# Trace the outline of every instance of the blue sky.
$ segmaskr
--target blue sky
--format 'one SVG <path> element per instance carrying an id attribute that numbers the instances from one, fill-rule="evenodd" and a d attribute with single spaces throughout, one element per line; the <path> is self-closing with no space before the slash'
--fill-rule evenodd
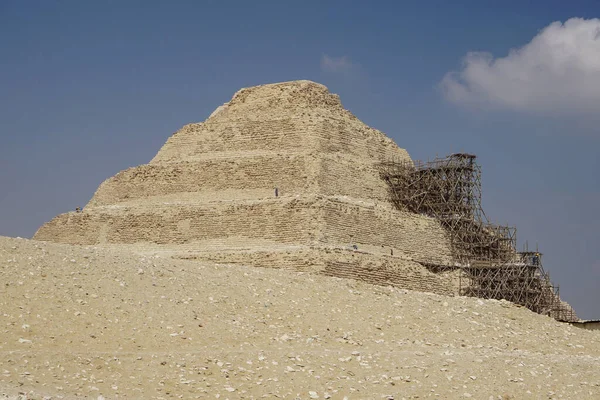
<path id="1" fill-rule="evenodd" d="M 165 2 L 143 1 L 1 1 L 0 7 L 0 235 L 31 237 L 37 228 L 57 214 L 86 204 L 101 181 L 126 168 L 148 162 L 171 134 L 186 123 L 201 121 L 242 87 L 304 78 L 326 84 L 359 119 L 386 133 L 418 160 L 459 151 L 476 153 L 484 169 L 483 186 L 485 211 L 494 222 L 516 224 L 520 243 L 539 244 L 552 279 L 561 286 L 561 294 L 583 318 L 600 318 L 600 251 L 598 247 L 600 188 L 598 152 L 600 141 L 600 120 L 594 111 L 600 109 L 600 40 L 593 37 L 600 15 L 599 1 L 398 1 L 360 2 L 338 1 L 183 1 Z M 565 25 L 548 26 L 557 20 Z"/>

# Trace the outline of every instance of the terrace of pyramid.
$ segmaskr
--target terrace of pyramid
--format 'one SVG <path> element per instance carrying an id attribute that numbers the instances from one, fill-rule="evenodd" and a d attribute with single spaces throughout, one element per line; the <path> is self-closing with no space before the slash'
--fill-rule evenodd
<path id="1" fill-rule="evenodd" d="M 143 252 L 213 263 L 250 265 L 308 271 L 331 276 L 354 278 L 371 283 L 390 284 L 404 288 L 452 295 L 457 292 L 451 276 L 429 272 L 421 263 L 450 264 L 451 251 L 448 235 L 435 219 L 413 213 L 399 211 L 390 203 L 387 185 L 380 177 L 377 165 L 386 160 L 410 161 L 409 154 L 381 132 L 364 124 L 343 107 L 338 96 L 330 93 L 325 86 L 309 81 L 293 81 L 241 89 L 228 103 L 217 108 L 205 122 L 188 124 L 172 135 L 149 163 L 122 171 L 102 183 L 82 212 L 70 212 L 57 216 L 38 230 L 33 239 L 62 243 L 88 245 L 117 245 Z"/>

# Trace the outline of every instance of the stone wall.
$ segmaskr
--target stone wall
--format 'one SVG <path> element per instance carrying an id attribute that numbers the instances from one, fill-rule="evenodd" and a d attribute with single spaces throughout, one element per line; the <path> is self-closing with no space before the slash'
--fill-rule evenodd
<path id="1" fill-rule="evenodd" d="M 123 244 L 142 243 L 167 244 L 178 244 L 203 240 L 234 237 L 239 238 L 259 238 L 279 243 L 293 243 L 308 244 L 313 241 L 318 230 L 317 214 L 319 211 L 314 201 L 290 199 L 279 201 L 273 199 L 258 202 L 253 201 L 196 205 L 171 205 L 157 209 L 153 207 L 132 207 L 128 206 L 99 208 L 90 212 L 62 214 L 40 228 L 35 237 L 36 240 L 49 240 L 62 243 L 87 244 L 119 243 Z"/>
<path id="2" fill-rule="evenodd" d="M 235 238 L 243 244 L 243 238 L 258 238 L 274 243 L 282 243 L 307 245 L 316 244 L 337 247 L 348 247 L 355 245 L 369 249 L 385 248 L 385 253 L 394 251 L 416 260 L 434 260 L 441 264 L 450 262 L 450 248 L 446 233 L 435 220 L 408 213 L 400 213 L 388 206 L 367 205 L 318 196 L 299 199 L 288 197 L 275 198 L 258 201 L 238 201 L 230 203 L 219 202 L 202 204 L 170 205 L 157 211 L 154 207 L 110 206 L 96 209 L 92 212 L 62 214 L 43 226 L 36 234 L 36 239 L 75 244 L 135 243 L 173 244 L 190 243 L 211 239 Z"/>
<path id="3" fill-rule="evenodd" d="M 412 290 L 431 292 L 441 294 L 452 295 L 456 293 L 457 289 L 456 277 L 446 274 L 437 274 L 430 272 L 417 263 L 397 257 L 377 255 L 348 249 L 337 249 L 313 247 L 293 251 L 217 252 L 199 253 L 187 255 L 180 254 L 175 257 L 196 262 L 207 262 L 227 265 L 231 264 L 271 268 L 282 268 L 302 272 L 316 273 L 333 277 L 355 279 L 378 285 L 390 285 Z"/>
<path id="4" fill-rule="evenodd" d="M 323 204 L 324 217 L 323 233 L 328 243 L 352 243 L 390 249 L 418 261 L 424 260 L 449 265 L 451 258 L 450 243 L 446 232 L 436 220 L 409 213 L 401 213 L 388 206 L 384 207 L 372 205 L 368 206 L 357 204 L 351 204 L 341 201 L 329 201 Z"/>
<path id="5" fill-rule="evenodd" d="M 152 160 L 151 163 L 192 160 L 213 157 L 214 153 L 225 152 L 274 151 L 286 154 L 308 151 L 315 148 L 315 144 L 306 132 L 310 130 L 310 125 L 301 120 L 289 118 L 258 121 L 249 120 L 237 121 L 207 121 L 203 123 L 187 125 L 168 139 L 166 143 Z"/>
<path id="6" fill-rule="evenodd" d="M 92 207 L 127 202 L 137 199 L 144 200 L 154 197 L 184 193 L 194 193 L 228 191 L 251 192 L 256 189 L 265 189 L 262 193 L 273 197 L 275 187 L 288 194 L 316 193 L 316 179 L 311 175 L 310 164 L 315 161 L 301 155 L 281 155 L 272 157 L 260 156 L 256 157 L 221 159 L 201 161 L 143 165 L 122 171 L 102 184 L 88 205 Z"/>
<path id="7" fill-rule="evenodd" d="M 254 198 L 258 199 L 274 196 L 274 188 L 278 188 L 281 195 L 308 195 L 320 193 L 331 196 L 343 196 L 380 202 L 388 202 L 388 190 L 386 184 L 379 178 L 377 165 L 361 165 L 345 157 L 328 156 L 296 155 L 263 156 L 161 164 L 148 164 L 124 170 L 102 183 L 86 207 L 94 207 L 127 202 L 139 199 L 150 200 L 154 198 L 186 193 L 198 193 L 202 199 L 202 193 L 214 193 L 214 199 Z M 243 193 L 250 193 L 260 189 L 255 196 Z M 228 191 L 227 195 L 219 196 L 220 191 Z"/>

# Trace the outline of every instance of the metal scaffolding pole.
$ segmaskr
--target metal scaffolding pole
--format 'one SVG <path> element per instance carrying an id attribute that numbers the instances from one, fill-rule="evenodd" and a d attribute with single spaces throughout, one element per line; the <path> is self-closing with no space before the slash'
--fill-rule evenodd
<path id="1" fill-rule="evenodd" d="M 535 312 L 563 320 L 577 319 L 572 310 L 559 300 L 558 291 L 551 283 L 541 264 L 541 254 L 537 252 L 516 252 L 516 228 L 491 224 L 482 208 L 481 169 L 477 163 L 475 154 L 459 153 L 427 162 L 390 161 L 381 164 L 381 175 L 388 185 L 391 201 L 398 210 L 422 214 L 437 219 L 448 234 L 452 250 L 453 266 L 435 266 L 425 262 L 426 267 L 433 271 L 446 271 L 450 268 L 459 269 L 459 294 L 490 299 L 504 299 L 526 307 Z"/>

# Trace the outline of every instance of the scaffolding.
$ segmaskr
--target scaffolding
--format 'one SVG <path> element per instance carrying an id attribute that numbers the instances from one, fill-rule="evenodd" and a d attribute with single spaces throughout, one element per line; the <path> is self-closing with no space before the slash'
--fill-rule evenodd
<path id="1" fill-rule="evenodd" d="M 474 260 L 501 260 L 506 261 L 513 257 L 516 244 L 516 229 L 512 227 L 494 225 L 489 222 L 481 206 L 481 168 L 475 161 L 476 156 L 464 153 L 460 153 L 425 163 L 418 161 L 414 163 L 405 161 L 397 162 L 392 161 L 382 164 L 382 174 L 389 186 L 392 202 L 398 209 L 426 215 L 438 219 L 444 228 L 449 232 L 452 245 L 453 259 L 462 264 L 466 264 Z"/>
<path id="2" fill-rule="evenodd" d="M 452 265 L 436 265 L 425 263 L 430 270 L 438 272 L 459 269 L 459 294 L 489 299 L 504 299 L 526 307 L 535 312 L 564 320 L 576 318 L 569 307 L 559 300 L 558 287 L 552 286 L 548 274 L 543 270 L 540 252 L 516 252 L 516 227 L 493 225 L 484 213 L 481 202 L 481 169 L 474 154 L 458 153 L 428 162 L 390 161 L 381 164 L 381 176 L 387 182 L 391 201 L 397 209 L 429 216 L 438 220 L 449 236 L 452 253 Z"/>
<path id="3" fill-rule="evenodd" d="M 499 300 L 503 299 L 526 307 L 536 313 L 553 316 L 560 305 L 557 293 L 558 288 L 553 286 L 548 275 L 544 270 L 541 262 L 542 254 L 537 252 L 520 252 L 515 254 L 514 261 L 498 264 L 489 264 L 483 261 L 479 261 L 463 268 L 463 274 L 461 274 L 460 291 L 462 295 Z"/>

